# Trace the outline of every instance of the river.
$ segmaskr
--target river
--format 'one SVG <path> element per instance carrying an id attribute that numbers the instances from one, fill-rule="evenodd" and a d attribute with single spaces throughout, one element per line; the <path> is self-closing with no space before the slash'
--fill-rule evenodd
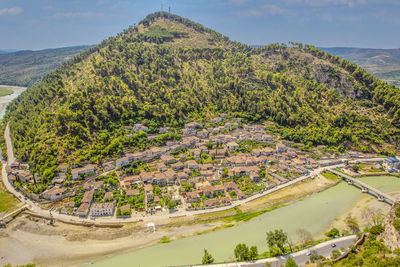
<path id="1" fill-rule="evenodd" d="M 257 246 L 260 253 L 267 250 L 265 238 L 267 231 L 279 228 L 283 229 L 294 242 L 298 241 L 296 230 L 300 228 L 306 229 L 312 233 L 314 237 L 320 237 L 330 226 L 333 221 L 347 210 L 353 207 L 362 196 L 361 190 L 342 182 L 322 192 L 314 194 L 304 199 L 292 204 L 261 215 L 249 221 L 233 227 L 191 237 L 179 239 L 165 244 L 161 244 L 118 255 L 89 265 L 94 267 L 117 266 L 165 266 L 191 264 L 200 264 L 203 253 L 203 249 L 207 249 L 214 257 L 217 262 L 233 259 L 233 249 L 239 242 Z M 400 182 L 399 178 L 387 176 L 361 178 L 365 182 L 387 193 L 400 190 Z"/>
<path id="2" fill-rule="evenodd" d="M 3 118 L 5 114 L 6 108 L 6 107 L 10 101 L 11 101 L 17 97 L 24 91 L 26 90 L 26 87 L 10 86 L 4 85 L 0 85 L 0 87 L 5 87 L 13 89 L 15 91 L 11 94 L 6 96 L 0 97 L 0 118 Z"/>

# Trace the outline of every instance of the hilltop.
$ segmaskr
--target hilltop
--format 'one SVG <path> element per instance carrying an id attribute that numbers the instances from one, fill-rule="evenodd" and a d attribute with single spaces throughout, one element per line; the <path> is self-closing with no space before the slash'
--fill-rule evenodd
<path id="1" fill-rule="evenodd" d="M 29 86 L 40 80 L 47 73 L 56 69 L 64 62 L 70 59 L 89 48 L 91 46 L 74 46 L 72 47 L 67 47 L 52 49 L 47 49 L 35 51 L 27 50 L 18 51 L 6 50 L 0 51 L 0 84 L 8 85 Z"/>
<path id="2" fill-rule="evenodd" d="M 128 136 L 123 127 L 141 123 L 148 127 L 148 133 L 157 133 L 160 126 L 169 126 L 179 131 L 185 122 L 194 121 L 206 122 L 220 113 L 227 113 L 242 118 L 244 122 L 265 122 L 268 131 L 280 134 L 282 138 L 310 146 L 325 145 L 339 151 L 353 148 L 363 151 L 373 151 L 389 154 L 393 153 L 398 141 L 400 95 L 397 88 L 377 79 L 355 64 L 323 52 L 309 45 L 295 44 L 273 44 L 263 47 L 255 48 L 236 42 L 210 29 L 184 18 L 164 12 L 158 12 L 148 16 L 135 27 L 131 27 L 76 56 L 48 75 L 39 83 L 28 89 L 10 104 L 5 117 L 10 124 L 15 151 L 18 157 L 29 163 L 33 172 L 41 175 L 50 170 L 54 171 L 60 162 L 73 162 L 79 165 L 83 161 L 99 162 L 114 158 L 127 152 L 142 149 L 144 145 L 140 136 Z"/>

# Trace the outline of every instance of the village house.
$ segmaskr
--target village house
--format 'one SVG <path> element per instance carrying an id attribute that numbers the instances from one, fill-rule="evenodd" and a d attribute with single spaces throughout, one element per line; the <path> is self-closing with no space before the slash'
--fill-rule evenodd
<path id="1" fill-rule="evenodd" d="M 92 205 L 90 210 L 91 216 L 95 217 L 102 216 L 113 216 L 114 212 L 115 204 L 113 201 L 111 202 L 95 203 Z"/>
<path id="2" fill-rule="evenodd" d="M 103 197 L 102 202 L 107 202 L 112 200 L 113 198 L 113 193 L 111 192 L 106 192 Z"/>
<path id="3" fill-rule="evenodd" d="M 198 183 L 199 181 L 200 183 L 200 178 L 198 177 L 191 177 L 193 178 L 189 178 L 188 182 L 190 183 L 188 184 L 194 185 Z"/>
<path id="4" fill-rule="evenodd" d="M 166 179 L 166 182 L 169 184 L 174 184 L 177 178 L 177 173 L 171 169 L 169 169 L 163 173 Z"/>
<path id="5" fill-rule="evenodd" d="M 81 203 L 81 204 L 76 211 L 76 215 L 82 217 L 86 217 L 88 215 L 89 211 L 90 204 L 85 202 L 86 203 Z"/>
<path id="6" fill-rule="evenodd" d="M 200 182 L 196 183 L 195 188 L 199 190 L 200 189 L 205 186 L 211 186 L 210 182 L 206 181 L 204 182 Z"/>
<path id="7" fill-rule="evenodd" d="M 144 160 L 144 159 L 147 155 L 148 154 L 144 152 L 140 152 L 138 151 L 134 153 L 130 153 L 126 155 L 128 157 L 129 161 L 129 163 L 133 161 L 140 161 Z"/>
<path id="8" fill-rule="evenodd" d="M 153 186 L 150 184 L 146 184 L 144 187 L 145 193 L 148 201 L 150 201 L 154 199 L 153 190 Z"/>
<path id="9" fill-rule="evenodd" d="M 159 158 L 163 161 L 164 164 L 169 164 L 174 163 L 178 160 L 177 159 L 170 155 L 163 155 Z"/>
<path id="10" fill-rule="evenodd" d="M 383 165 L 388 168 L 391 169 L 398 169 L 400 165 L 400 163 L 399 159 L 396 158 L 398 157 L 386 157 L 383 162 Z"/>
<path id="11" fill-rule="evenodd" d="M 199 142 L 199 139 L 198 138 L 194 136 L 189 136 L 191 137 L 186 137 L 182 138 L 181 145 L 182 146 L 188 148 L 195 146 L 195 144 Z"/>
<path id="12" fill-rule="evenodd" d="M 230 197 L 226 196 L 224 197 L 222 197 L 219 199 L 220 203 L 226 204 L 230 204 L 231 202 L 231 201 Z"/>
<path id="13" fill-rule="evenodd" d="M 246 166 L 250 166 L 254 164 L 250 157 L 247 156 L 243 154 L 239 154 L 241 155 L 232 156 L 226 159 L 227 162 L 229 166 L 235 166 L 239 167 Z"/>
<path id="14" fill-rule="evenodd" d="M 93 185 L 93 189 L 95 190 L 99 189 L 104 185 L 104 181 L 100 180 L 101 181 L 96 181 Z"/>
<path id="15" fill-rule="evenodd" d="M 217 199 L 207 199 L 205 200 L 204 201 L 204 207 L 208 208 L 216 206 L 218 203 L 219 205 L 219 200 Z"/>
<path id="16" fill-rule="evenodd" d="M 19 170 L 21 171 L 18 171 L 17 175 L 16 175 L 19 180 L 23 182 L 29 182 L 33 181 L 33 176 L 29 171 L 23 170 Z"/>
<path id="17" fill-rule="evenodd" d="M 133 127 L 131 127 L 131 128 L 133 132 L 137 132 L 141 131 L 145 132 L 148 131 L 148 127 L 145 126 L 145 125 L 138 123 L 136 125 L 135 123 Z"/>
<path id="18" fill-rule="evenodd" d="M 57 201 L 63 198 L 64 197 L 63 193 L 64 194 L 67 189 L 68 188 L 64 188 L 54 187 L 52 188 L 47 190 L 41 194 L 42 198 L 52 201 Z"/>
<path id="19" fill-rule="evenodd" d="M 131 211 L 131 205 L 130 204 L 126 204 L 124 205 L 123 205 L 119 208 L 121 212 L 122 215 L 123 213 L 123 212 L 127 211 Z"/>
<path id="20" fill-rule="evenodd" d="M 239 145 L 235 142 L 232 141 L 226 144 L 227 148 L 231 151 L 235 151 L 238 147 L 239 149 Z"/>
<path id="21" fill-rule="evenodd" d="M 197 148 L 198 149 L 193 149 L 189 150 L 189 153 L 194 156 L 196 160 L 200 160 L 201 158 L 201 149 Z"/>
<path id="22" fill-rule="evenodd" d="M 140 175 L 141 178 L 144 183 L 149 184 L 153 183 L 153 181 L 155 174 L 154 172 L 141 172 Z"/>
<path id="23" fill-rule="evenodd" d="M 214 170 L 214 166 L 210 163 L 205 163 L 207 164 L 203 164 L 199 165 L 201 171 L 202 170 Z"/>
<path id="24" fill-rule="evenodd" d="M 186 202 L 190 203 L 198 201 L 200 201 L 200 197 L 198 193 L 195 191 L 193 192 L 187 192 L 186 195 Z"/>
<path id="25" fill-rule="evenodd" d="M 68 170 L 69 166 L 66 164 L 60 164 L 58 167 L 59 172 L 64 173 L 66 173 Z"/>
<path id="26" fill-rule="evenodd" d="M 288 148 L 282 143 L 278 143 L 276 146 L 276 150 L 278 153 L 282 153 L 287 151 Z"/>
<path id="27" fill-rule="evenodd" d="M 139 175 L 135 175 L 133 176 L 128 176 L 120 180 L 120 184 L 121 188 L 129 188 L 135 184 L 139 183 L 140 181 L 140 177 Z"/>
<path id="28" fill-rule="evenodd" d="M 116 167 L 119 168 L 123 166 L 129 165 L 131 161 L 130 160 L 129 158 L 125 156 L 125 157 L 120 158 L 116 160 Z"/>
<path id="29" fill-rule="evenodd" d="M 140 194 L 140 190 L 138 189 L 129 189 L 124 192 L 126 192 L 126 196 L 128 197 L 135 196 L 139 196 Z"/>
<path id="30" fill-rule="evenodd" d="M 213 184 L 221 182 L 220 181 L 220 177 L 216 174 L 215 174 L 212 176 L 206 177 L 206 180 Z"/>
<path id="31" fill-rule="evenodd" d="M 189 160 L 185 162 L 185 167 L 186 167 L 190 169 L 199 169 L 199 165 L 195 162 L 197 161 L 191 160 Z"/>
<path id="32" fill-rule="evenodd" d="M 161 172 L 165 171 L 169 168 L 162 162 L 158 162 L 156 165 L 157 170 Z"/>
<path id="33" fill-rule="evenodd" d="M 184 168 L 184 166 L 182 162 L 179 161 L 175 163 L 170 165 L 172 169 L 176 170 L 180 170 Z"/>
<path id="34" fill-rule="evenodd" d="M 260 170 L 257 166 L 247 166 L 243 167 L 236 167 L 232 168 L 232 170 L 233 174 L 237 176 L 237 177 L 241 177 L 245 175 L 250 176 L 255 174 L 253 173 L 257 173 L 261 171 Z"/>
<path id="35" fill-rule="evenodd" d="M 246 195 L 239 189 L 238 188 L 235 192 L 237 197 L 239 200 L 242 199 L 246 198 Z"/>
<path id="36" fill-rule="evenodd" d="M 153 184 L 157 185 L 162 187 L 166 185 L 167 181 L 166 177 L 165 177 L 164 173 L 163 173 L 157 172 L 159 173 L 154 173 L 153 182 Z"/>
<path id="37" fill-rule="evenodd" d="M 109 161 L 107 162 L 102 164 L 103 168 L 104 171 L 106 172 L 111 171 L 115 169 L 115 166 L 113 161 Z"/>
<path id="38" fill-rule="evenodd" d="M 205 177 L 209 177 L 214 175 L 214 172 L 211 170 L 201 170 L 200 173 L 201 176 Z"/>
<path id="39" fill-rule="evenodd" d="M 92 190 L 88 191 L 85 192 L 81 201 L 81 203 L 88 203 L 89 207 L 92 202 L 94 193 L 94 192 L 93 188 Z"/>
<path id="40" fill-rule="evenodd" d="M 230 191 L 234 191 L 238 189 L 238 185 L 236 183 L 232 182 L 228 182 L 224 184 L 225 190 L 229 192 Z"/>
<path id="41" fill-rule="evenodd" d="M 177 179 L 178 179 L 180 184 L 185 183 L 187 183 L 189 178 L 189 175 L 184 172 L 178 172 L 177 175 Z"/>
<path id="42" fill-rule="evenodd" d="M 95 173 L 95 172 L 97 169 L 97 165 L 93 164 L 89 164 L 81 168 L 76 168 L 71 170 L 72 179 L 78 179 L 82 177 L 84 175 L 86 175 L 90 173 Z"/>
<path id="43" fill-rule="evenodd" d="M 200 138 L 204 139 L 208 137 L 209 133 L 206 129 L 202 129 L 201 131 L 197 131 L 196 136 Z"/>

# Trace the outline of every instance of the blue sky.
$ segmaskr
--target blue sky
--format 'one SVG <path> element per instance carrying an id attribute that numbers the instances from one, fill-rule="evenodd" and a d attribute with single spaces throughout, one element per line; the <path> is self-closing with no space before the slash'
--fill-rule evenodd
<path id="1" fill-rule="evenodd" d="M 234 40 L 249 44 L 263 44 L 293 41 L 328 47 L 337 46 L 384 48 L 400 48 L 400 0 L 237 0 L 96 0 L 0 0 L 0 49 L 37 49 L 86 44 L 95 44 L 108 37 L 116 34 L 131 25 L 138 22 L 148 14 L 160 10 L 162 2 L 165 10 L 170 6 L 172 12 L 200 23 L 226 35 Z"/>

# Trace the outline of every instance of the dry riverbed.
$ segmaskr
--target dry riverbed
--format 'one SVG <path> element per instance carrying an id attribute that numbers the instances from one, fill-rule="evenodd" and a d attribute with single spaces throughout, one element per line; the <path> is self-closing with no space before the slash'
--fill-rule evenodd
<path id="1" fill-rule="evenodd" d="M 230 217 L 236 214 L 236 210 L 231 209 L 227 211 L 202 215 L 171 219 L 156 222 L 156 232 L 148 229 L 144 223 L 135 223 L 125 224 L 120 228 L 106 228 L 79 226 L 56 222 L 54 226 L 47 225 L 47 220 L 37 219 L 24 214 L 8 225 L 7 229 L 0 230 L 0 249 L 1 253 L 0 266 L 9 263 L 15 264 L 38 263 L 47 266 L 66 266 L 77 265 L 97 260 L 102 257 L 107 257 L 124 252 L 156 244 L 165 236 L 172 240 L 217 229 L 239 223 Z M 284 189 L 241 206 L 240 210 L 246 213 L 292 203 L 311 194 L 325 189 L 337 183 L 320 176 L 314 180 L 306 181 Z"/>

